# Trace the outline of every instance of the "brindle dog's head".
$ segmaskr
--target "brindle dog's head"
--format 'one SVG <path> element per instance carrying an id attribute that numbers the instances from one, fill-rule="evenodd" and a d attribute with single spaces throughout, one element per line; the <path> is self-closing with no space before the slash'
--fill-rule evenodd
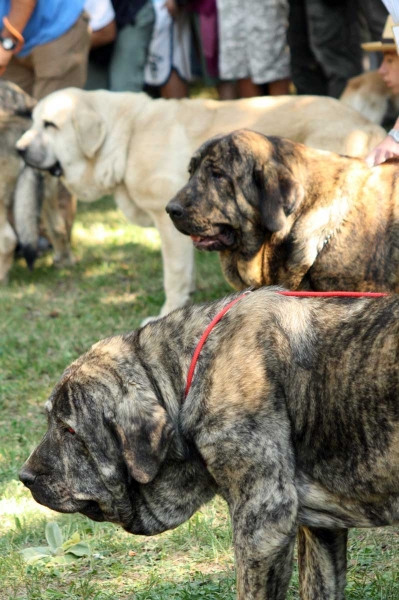
<path id="1" fill-rule="evenodd" d="M 66 370 L 47 402 L 48 430 L 43 439 L 23 466 L 19 479 L 29 488 L 36 501 L 56 511 L 68 513 L 79 512 L 97 521 L 109 521 L 122 525 L 127 531 L 137 534 L 152 535 L 177 526 L 189 518 L 200 506 L 214 495 L 214 483 L 198 455 L 184 443 L 152 384 L 145 367 L 135 353 L 136 332 L 127 336 L 110 338 L 98 343 Z"/>
<path id="2" fill-rule="evenodd" d="M 248 251 L 260 242 L 264 241 L 265 235 L 280 231 L 285 227 L 287 218 L 298 206 L 303 196 L 303 189 L 295 179 L 290 167 L 295 151 L 295 144 L 288 140 L 275 137 L 269 137 L 247 130 L 239 130 L 228 135 L 215 137 L 203 144 L 192 158 L 189 166 L 190 178 L 186 186 L 169 202 L 166 209 L 178 230 L 182 233 L 191 236 L 195 246 L 200 249 L 221 251 L 231 249 L 244 248 Z"/>

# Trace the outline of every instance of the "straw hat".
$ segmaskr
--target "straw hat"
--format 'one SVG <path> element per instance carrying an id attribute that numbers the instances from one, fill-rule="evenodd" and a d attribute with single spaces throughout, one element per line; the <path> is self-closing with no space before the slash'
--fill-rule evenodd
<path id="1" fill-rule="evenodd" d="M 395 40 L 393 35 L 392 28 L 395 24 L 391 16 L 389 15 L 386 22 L 382 36 L 380 41 L 369 42 L 361 44 L 362 48 L 366 51 L 379 51 L 384 52 L 393 51 L 397 51 Z"/>

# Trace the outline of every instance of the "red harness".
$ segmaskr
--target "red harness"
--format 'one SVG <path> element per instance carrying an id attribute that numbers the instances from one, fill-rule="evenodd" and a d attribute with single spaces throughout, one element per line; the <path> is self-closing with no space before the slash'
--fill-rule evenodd
<path id="1" fill-rule="evenodd" d="M 185 393 L 185 398 L 188 395 L 191 385 L 197 361 L 202 348 L 206 341 L 211 331 L 214 327 L 222 318 L 229 309 L 251 291 L 247 291 L 226 305 L 213 319 L 207 327 L 202 335 L 194 352 L 188 372 Z M 344 291 L 328 292 L 286 291 L 276 292 L 284 296 L 305 297 L 318 297 L 329 298 L 333 297 L 362 298 L 377 298 L 387 296 L 389 295 L 385 293 L 371 292 L 346 292 Z"/>

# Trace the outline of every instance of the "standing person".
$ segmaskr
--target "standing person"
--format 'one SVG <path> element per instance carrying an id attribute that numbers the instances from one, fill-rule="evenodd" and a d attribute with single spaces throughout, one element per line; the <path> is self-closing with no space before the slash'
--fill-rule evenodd
<path id="1" fill-rule="evenodd" d="M 89 17 L 84 11 L 84 0 L 0 0 L 0 19 L 3 25 L 0 37 L 0 76 L 18 85 L 27 93 L 38 100 L 53 92 L 70 86 L 82 88 L 86 82 L 88 57 L 91 35 L 89 27 Z M 70 239 L 72 225 L 76 212 L 76 198 L 71 195 L 62 184 L 58 182 L 58 207 L 53 207 L 53 221 L 57 222 L 58 232 L 64 232 L 66 241 Z"/>
<path id="2" fill-rule="evenodd" d="M 109 90 L 114 91 L 123 91 L 142 92 L 144 85 L 144 70 L 155 20 L 155 15 L 151 0 L 112 0 L 115 13 L 115 17 L 118 31 L 109 67 Z"/>
<path id="3" fill-rule="evenodd" d="M 145 81 L 147 85 L 160 88 L 161 96 L 165 98 L 183 98 L 188 96 L 189 92 L 188 83 L 192 79 L 191 68 L 191 37 L 190 14 L 182 5 L 186 3 L 175 0 L 153 0 L 156 18 L 147 61 L 145 69 Z"/>
<path id="4" fill-rule="evenodd" d="M 83 87 L 86 80 L 88 55 L 90 44 L 89 20 L 84 10 L 84 0 L 0 0 L 0 17 L 3 27 L 0 39 L 0 75 L 17 84 L 26 92 L 38 100 L 52 92 L 70 86 Z"/>
<path id="5" fill-rule="evenodd" d="M 237 80 L 238 96 L 242 98 L 262 95 L 263 91 L 262 86 L 267 85 L 269 95 L 287 94 L 289 90 L 290 76 L 290 61 L 287 43 L 288 8 L 287 0 L 251 0 L 245 3 L 240 0 L 217 0 L 219 31 L 219 76 L 222 81 L 228 81 Z"/>
<path id="6" fill-rule="evenodd" d="M 399 58 L 392 31 L 394 22 L 391 16 L 389 16 L 384 29 L 381 40 L 373 42 L 362 44 L 363 50 L 371 52 L 381 52 L 384 56 L 378 72 L 387 86 L 393 94 L 399 94 Z M 366 157 L 366 161 L 370 167 L 385 162 L 387 159 L 399 157 L 399 117 L 385 139 Z"/>
<path id="7" fill-rule="evenodd" d="M 289 0 L 290 7 L 288 35 L 288 42 L 291 53 L 291 61 L 292 79 L 298 94 L 323 95 L 339 98 L 345 87 L 348 79 L 360 74 L 362 70 L 362 52 L 360 46 L 360 30 L 357 1 L 352 0 Z"/>
<path id="8" fill-rule="evenodd" d="M 142 92 L 144 85 L 144 71 L 147 55 L 155 18 L 151 0 L 106 0 L 86 0 L 86 9 L 92 17 L 91 22 L 94 33 L 92 47 L 89 58 L 89 69 L 86 89 L 91 90 L 102 88 L 114 91 L 121 91 Z M 98 30 L 99 24 L 98 17 L 101 17 L 102 28 Z M 98 43 L 95 44 L 97 34 Z"/>
<path id="9" fill-rule="evenodd" d="M 115 14 L 111 0 L 85 0 L 85 9 L 89 16 L 89 21 L 91 32 L 91 42 L 90 49 L 92 50 L 96 48 L 105 46 L 114 42 L 116 35 L 116 29 Z"/>
<path id="10" fill-rule="evenodd" d="M 365 28 L 364 28 L 367 34 L 367 41 L 370 40 L 380 39 L 388 16 L 388 11 L 381 0 L 357 0 L 360 17 L 363 17 Z M 382 60 L 382 56 L 380 52 L 368 52 L 369 64 L 369 70 L 375 70 L 379 68 Z M 366 38 L 362 41 L 366 42 Z"/>
<path id="11" fill-rule="evenodd" d="M 88 67 L 87 80 L 84 88 L 88 90 L 105 89 L 109 89 L 109 81 L 108 70 L 111 57 L 117 32 L 115 14 L 111 0 L 85 0 L 85 9 L 90 17 L 91 39 L 91 44 L 88 63 Z"/>

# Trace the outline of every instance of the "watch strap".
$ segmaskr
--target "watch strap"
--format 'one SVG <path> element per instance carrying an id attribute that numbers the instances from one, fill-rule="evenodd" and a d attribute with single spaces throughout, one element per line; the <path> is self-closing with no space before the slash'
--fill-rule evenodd
<path id="1" fill-rule="evenodd" d="M 8 30 L 13 37 L 17 40 L 15 48 L 13 49 L 14 53 L 18 53 L 22 48 L 25 42 L 25 40 L 21 33 L 14 27 L 11 24 L 7 16 L 3 17 L 3 22 L 4 28 Z"/>
<path id="2" fill-rule="evenodd" d="M 387 134 L 395 140 L 395 142 L 399 143 L 399 129 L 391 129 Z"/>

